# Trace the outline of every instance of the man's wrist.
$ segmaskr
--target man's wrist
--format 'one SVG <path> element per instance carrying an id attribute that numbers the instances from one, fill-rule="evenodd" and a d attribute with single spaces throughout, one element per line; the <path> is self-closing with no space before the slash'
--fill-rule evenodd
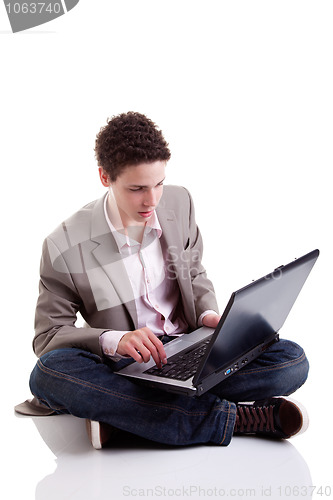
<path id="1" fill-rule="evenodd" d="M 200 315 L 197 322 L 199 328 L 203 326 L 203 321 L 204 317 L 208 315 L 209 314 L 213 314 L 218 315 L 218 313 L 216 311 L 212 310 L 206 310 Z"/>
<path id="2" fill-rule="evenodd" d="M 111 358 L 115 360 L 124 358 L 124 356 L 119 355 L 117 352 L 118 345 L 121 338 L 127 333 L 126 331 L 110 330 L 105 332 L 100 336 L 99 341 L 103 352 L 106 356 Z"/>

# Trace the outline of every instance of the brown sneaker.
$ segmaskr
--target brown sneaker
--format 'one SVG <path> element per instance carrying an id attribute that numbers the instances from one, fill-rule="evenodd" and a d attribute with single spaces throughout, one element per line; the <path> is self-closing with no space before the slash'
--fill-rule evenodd
<path id="1" fill-rule="evenodd" d="M 118 429 L 108 424 L 103 423 L 96 421 L 86 419 L 86 426 L 88 435 L 92 445 L 96 449 L 101 449 L 109 441 L 119 433 Z"/>
<path id="2" fill-rule="evenodd" d="M 279 397 L 251 403 L 240 403 L 236 405 L 237 408 L 236 421 L 234 429 L 234 434 L 239 435 L 248 434 L 252 434 L 270 437 L 278 439 L 286 439 L 303 433 L 307 428 L 309 423 L 309 419 L 305 408 L 299 403 L 290 399 Z"/>

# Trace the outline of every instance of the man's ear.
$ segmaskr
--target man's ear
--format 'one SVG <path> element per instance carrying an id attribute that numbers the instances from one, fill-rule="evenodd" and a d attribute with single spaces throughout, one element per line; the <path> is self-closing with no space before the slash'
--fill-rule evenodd
<path id="1" fill-rule="evenodd" d="M 109 187 L 110 185 L 110 181 L 109 176 L 102 167 L 98 167 L 100 179 L 104 187 Z"/>

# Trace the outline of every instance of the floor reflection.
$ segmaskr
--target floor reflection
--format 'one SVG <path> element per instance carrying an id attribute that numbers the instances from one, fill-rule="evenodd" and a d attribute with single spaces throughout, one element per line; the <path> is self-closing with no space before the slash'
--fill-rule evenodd
<path id="1" fill-rule="evenodd" d="M 293 497 L 296 490 L 301 498 L 311 498 L 310 490 L 311 478 L 308 466 L 300 454 L 289 441 L 276 442 L 269 440 L 247 437 L 235 437 L 229 447 L 201 446 L 179 448 L 163 446 L 130 436 L 121 443 L 112 443 L 108 448 L 97 451 L 91 447 L 86 434 L 84 421 L 71 416 L 45 417 L 33 418 L 34 423 L 44 441 L 55 456 L 56 467 L 53 473 L 41 478 L 36 488 L 36 500 L 68 499 L 80 500 L 104 499 L 107 494 L 115 500 L 134 497 L 149 498 L 182 498 L 201 499 L 206 497 L 265 498 L 277 499 Z"/>

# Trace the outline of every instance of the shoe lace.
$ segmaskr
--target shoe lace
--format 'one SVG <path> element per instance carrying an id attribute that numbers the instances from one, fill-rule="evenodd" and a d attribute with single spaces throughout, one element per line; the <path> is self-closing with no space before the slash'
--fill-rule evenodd
<path id="1" fill-rule="evenodd" d="M 237 411 L 234 432 L 239 432 L 254 433 L 260 431 L 275 432 L 273 411 L 275 407 L 271 406 L 264 406 L 260 407 L 248 406 L 238 406 Z"/>

